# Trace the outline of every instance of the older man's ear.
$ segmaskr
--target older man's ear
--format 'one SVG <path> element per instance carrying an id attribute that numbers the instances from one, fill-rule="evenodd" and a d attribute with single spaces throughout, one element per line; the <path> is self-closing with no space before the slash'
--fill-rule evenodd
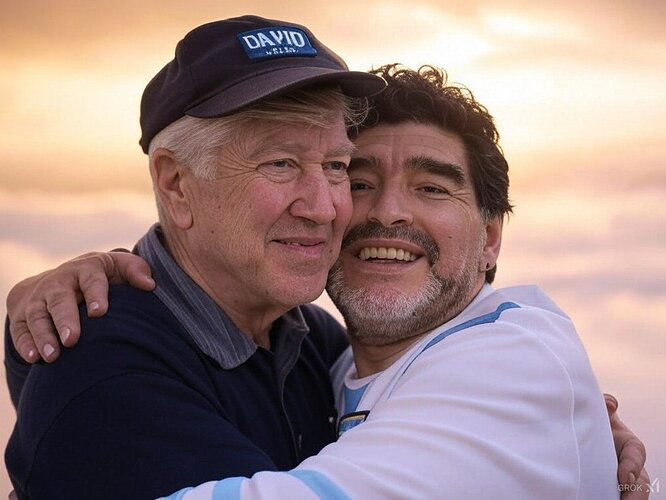
<path id="1" fill-rule="evenodd" d="M 186 188 L 187 178 L 192 176 L 191 170 L 181 165 L 176 159 L 171 151 L 160 147 L 151 154 L 150 171 L 156 195 L 161 224 L 173 224 L 183 230 L 189 229 L 193 223 L 193 219 L 188 191 Z"/>

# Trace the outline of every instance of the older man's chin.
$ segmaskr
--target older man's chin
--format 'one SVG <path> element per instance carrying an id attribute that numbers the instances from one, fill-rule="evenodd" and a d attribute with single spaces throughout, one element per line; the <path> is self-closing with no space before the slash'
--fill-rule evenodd
<path id="1" fill-rule="evenodd" d="M 275 284 L 277 285 L 270 293 L 276 303 L 284 304 L 285 308 L 288 309 L 315 301 L 323 293 L 325 286 L 325 280 L 313 277 L 297 279 L 287 280 Z"/>
<path id="2" fill-rule="evenodd" d="M 328 265 L 320 260 L 316 265 L 310 262 L 277 261 L 273 260 L 267 271 L 255 277 L 254 282 L 262 285 L 265 296 L 270 297 L 273 303 L 283 305 L 288 308 L 294 307 L 314 301 L 323 293 L 326 285 L 328 273 Z"/>

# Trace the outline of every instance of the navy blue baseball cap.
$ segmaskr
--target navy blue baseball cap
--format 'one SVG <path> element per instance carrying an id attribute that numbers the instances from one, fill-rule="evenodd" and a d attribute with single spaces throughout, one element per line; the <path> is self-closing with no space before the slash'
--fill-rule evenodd
<path id="1" fill-rule="evenodd" d="M 364 72 L 350 71 L 342 59 L 318 40 L 305 26 L 248 15 L 210 23 L 197 27 L 186 35 L 177 45 L 174 58 L 151 80 L 144 91 L 141 103 L 141 148 L 147 153 L 150 142 L 158 132 L 185 115 L 202 118 L 213 118 L 232 114 L 260 101 L 299 88 L 313 84 L 337 84 L 347 96 L 360 97 L 376 94 L 385 87 L 384 79 Z"/>

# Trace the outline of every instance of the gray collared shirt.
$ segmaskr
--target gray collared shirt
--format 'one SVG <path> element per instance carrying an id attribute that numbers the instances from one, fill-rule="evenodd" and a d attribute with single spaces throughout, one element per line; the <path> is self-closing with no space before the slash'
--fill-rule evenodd
<path id="1" fill-rule="evenodd" d="M 244 363 L 254 354 L 258 347 L 247 335 L 241 332 L 215 301 L 182 270 L 169 254 L 161 241 L 162 231 L 159 224 L 155 224 L 137 243 L 136 252 L 147 261 L 152 270 L 152 275 L 156 283 L 155 294 L 176 317 L 200 349 L 207 355 L 219 363 L 223 369 L 233 369 Z M 273 350 L 276 355 L 276 361 L 281 371 L 290 369 L 298 358 L 302 341 L 309 330 L 299 307 L 289 311 L 274 323 L 272 332 L 274 341 Z"/>

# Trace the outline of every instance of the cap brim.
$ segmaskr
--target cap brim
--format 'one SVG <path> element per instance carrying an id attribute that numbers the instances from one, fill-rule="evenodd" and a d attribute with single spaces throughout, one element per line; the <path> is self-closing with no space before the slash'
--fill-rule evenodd
<path id="1" fill-rule="evenodd" d="M 338 84 L 344 94 L 353 97 L 363 97 L 373 95 L 384 89 L 386 84 L 382 78 L 368 73 L 355 71 L 344 71 L 326 68 L 308 67 L 295 67 L 291 68 L 283 68 L 257 75 L 234 85 L 185 110 L 186 115 L 201 118 L 212 118 L 227 115 L 240 110 L 245 107 L 270 97 L 274 97 L 295 89 L 314 84 Z"/>

